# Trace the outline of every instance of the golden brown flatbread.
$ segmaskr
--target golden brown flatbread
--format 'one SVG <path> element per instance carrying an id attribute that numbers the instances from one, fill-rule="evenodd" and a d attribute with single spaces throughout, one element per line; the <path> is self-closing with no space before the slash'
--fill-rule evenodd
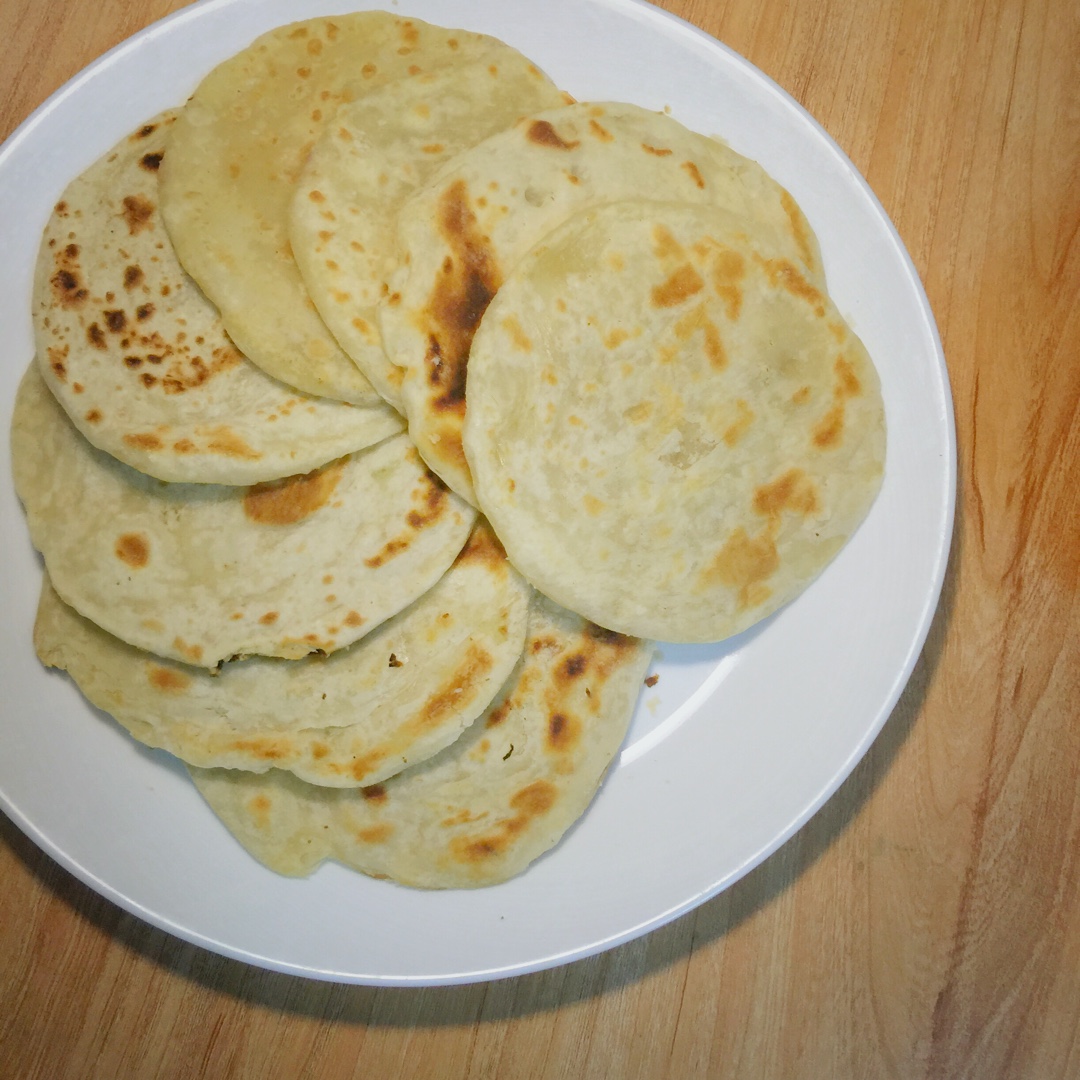
<path id="1" fill-rule="evenodd" d="M 46 227 L 35 274 L 33 312 L 39 363 L 46 382 L 77 428 L 91 442 L 132 467 L 163 480 L 189 483 L 250 484 L 305 472 L 401 431 L 400 419 L 383 403 L 358 406 L 307 395 L 266 375 L 239 352 L 227 336 L 217 311 L 181 268 L 161 219 L 158 174 L 176 112 L 165 112 L 142 125 L 66 187 Z"/>
<path id="2" fill-rule="evenodd" d="M 464 443 L 480 504 L 515 565 L 538 590 L 603 626 L 660 640 L 698 642 L 722 639 L 754 623 L 799 593 L 834 557 L 866 514 L 882 483 L 886 426 L 878 377 L 870 358 L 823 291 L 753 221 L 709 207 L 632 200 L 583 212 L 546 239 L 511 271 L 486 313 L 471 350 Z"/>
<path id="3" fill-rule="evenodd" d="M 496 702 L 462 737 L 435 757 L 379 784 L 356 791 L 336 791 L 305 784 L 288 773 L 274 771 L 258 776 L 233 770 L 190 770 L 197 787 L 218 816 L 250 853 L 280 874 L 306 875 L 327 858 L 364 872 L 421 888 L 468 888 L 495 884 L 519 873 L 551 847 L 584 812 L 624 738 L 652 651 L 650 644 L 608 633 L 537 596 L 530 611 L 530 625 L 522 659 Z"/>

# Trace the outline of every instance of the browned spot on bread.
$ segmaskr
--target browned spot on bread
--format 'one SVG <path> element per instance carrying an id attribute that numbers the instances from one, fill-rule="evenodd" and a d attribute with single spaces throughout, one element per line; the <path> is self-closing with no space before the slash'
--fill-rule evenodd
<path id="1" fill-rule="evenodd" d="M 145 155 L 141 158 L 139 163 L 142 168 L 148 171 L 155 172 L 159 169 L 163 156 L 163 152 L 152 152 Z"/>
<path id="2" fill-rule="evenodd" d="M 102 420 L 103 416 L 99 409 L 94 408 L 88 411 L 85 415 L 85 420 L 90 423 L 98 423 Z"/>
<path id="3" fill-rule="evenodd" d="M 355 781 L 361 782 L 373 772 L 386 758 L 391 751 L 389 747 L 383 746 L 358 757 L 354 757 L 346 770 Z"/>
<path id="4" fill-rule="evenodd" d="M 142 283 L 145 277 L 143 270 L 138 265 L 129 265 L 124 269 L 123 279 L 124 287 L 130 291 Z"/>
<path id="5" fill-rule="evenodd" d="M 612 142 L 614 138 L 610 131 L 605 128 L 595 119 L 590 119 L 589 124 L 590 131 L 593 136 L 604 142 Z"/>
<path id="6" fill-rule="evenodd" d="M 538 145 L 565 150 L 572 150 L 579 145 L 579 140 L 565 141 L 560 137 L 552 124 L 546 120 L 535 120 L 530 125 L 526 133 L 528 140 Z"/>
<path id="7" fill-rule="evenodd" d="M 69 346 L 65 345 L 61 347 L 48 346 L 47 350 L 47 354 L 49 362 L 49 367 L 59 382 L 66 382 L 67 376 L 66 362 L 69 352 Z"/>
<path id="8" fill-rule="evenodd" d="M 817 489 L 812 480 L 800 468 L 791 468 L 770 483 L 762 485 L 755 490 L 753 498 L 753 508 L 758 515 L 773 516 L 787 511 L 805 516 L 816 513 L 820 508 Z"/>
<path id="9" fill-rule="evenodd" d="M 419 316 L 419 326 L 428 338 L 425 366 L 433 407 L 437 410 L 463 414 L 467 363 L 473 336 L 483 314 L 503 279 L 487 237 L 481 230 L 471 207 L 465 181 L 457 180 L 444 191 L 438 202 L 438 228 L 451 253 L 441 266 L 426 304 Z"/>
<path id="10" fill-rule="evenodd" d="M 312 758 L 316 760 L 320 760 L 324 758 L 329 754 L 330 750 L 329 746 L 322 742 L 316 742 L 312 744 L 311 751 Z"/>
<path id="11" fill-rule="evenodd" d="M 102 350 L 107 349 L 107 344 L 105 335 L 98 323 L 94 322 L 87 329 L 87 338 L 89 343 L 95 348 Z"/>
<path id="12" fill-rule="evenodd" d="M 280 761 L 288 756 L 288 749 L 275 740 L 269 737 L 237 739 L 228 745 L 228 749 L 242 752 L 263 761 Z"/>
<path id="13" fill-rule="evenodd" d="M 563 661 L 560 665 L 557 674 L 557 678 L 561 676 L 563 679 L 570 680 L 576 679 L 586 669 L 588 662 L 587 656 L 581 653 L 575 653 Z"/>
<path id="14" fill-rule="evenodd" d="M 224 426 L 220 426 L 209 430 L 206 434 L 206 450 L 228 457 L 250 460 L 255 460 L 261 457 L 261 453 L 253 449 L 230 429 Z"/>
<path id="15" fill-rule="evenodd" d="M 805 404 L 811 396 L 811 392 L 808 386 L 801 387 L 792 395 L 791 400 L 794 404 L 799 405 Z"/>
<path id="16" fill-rule="evenodd" d="M 371 568 L 377 568 L 409 548 L 412 544 L 415 534 L 437 521 L 442 517 L 448 506 L 446 487 L 429 471 L 425 471 L 422 482 L 413 493 L 412 497 L 414 502 L 418 503 L 418 507 L 410 510 L 406 515 L 406 524 L 410 530 L 387 541 L 377 553 L 364 559 L 365 565 Z"/>
<path id="17" fill-rule="evenodd" d="M 137 307 L 136 312 L 136 319 L 141 322 L 150 318 L 155 312 L 155 306 L 151 303 L 145 303 Z"/>
<path id="18" fill-rule="evenodd" d="M 447 489 L 437 477 L 429 471 L 425 471 L 421 484 L 412 492 L 412 499 L 421 508 L 410 510 L 406 516 L 407 523 L 415 530 L 422 529 L 440 518 L 446 506 Z"/>
<path id="19" fill-rule="evenodd" d="M 713 368 L 721 371 L 727 366 L 728 357 L 717 327 L 708 316 L 705 304 L 701 304 L 678 320 L 674 328 L 676 337 L 683 341 L 688 340 L 694 332 L 700 330 L 703 336 L 703 344 L 706 357 Z"/>
<path id="20" fill-rule="evenodd" d="M 514 347 L 521 351 L 530 352 L 533 348 L 533 343 L 526 333 L 516 315 L 512 314 L 503 319 L 502 325 L 509 335 Z"/>
<path id="21" fill-rule="evenodd" d="M 478 813 L 471 811 L 467 808 L 460 808 L 450 815 L 440 821 L 441 825 L 448 828 L 466 825 L 482 819 L 488 816 L 488 811 L 482 811 Z"/>
<path id="22" fill-rule="evenodd" d="M 517 792 L 510 800 L 511 807 L 527 818 L 539 816 L 549 811 L 554 804 L 558 791 L 552 783 L 539 779 Z"/>
<path id="23" fill-rule="evenodd" d="M 126 328 L 127 322 L 125 311 L 120 310 L 108 310 L 101 313 L 108 329 L 114 333 L 121 333 Z"/>
<path id="24" fill-rule="evenodd" d="M 272 808 L 272 801 L 265 794 L 259 794 L 247 801 L 247 808 L 249 813 L 257 826 L 266 829 L 269 825 L 269 815 Z"/>
<path id="25" fill-rule="evenodd" d="M 309 473 L 255 485 L 248 489 L 243 501 L 244 514 L 251 520 L 265 525 L 292 525 L 306 519 L 326 505 L 338 484 L 343 467 L 343 462 L 335 462 Z"/>
<path id="26" fill-rule="evenodd" d="M 86 388 L 81 383 L 77 382 L 73 382 L 72 387 L 73 392 L 77 394 L 82 394 Z"/>
<path id="27" fill-rule="evenodd" d="M 457 563 L 476 562 L 503 569 L 507 568 L 507 561 L 505 551 L 492 529 L 485 521 L 479 521 L 473 529 L 468 541 L 456 560 Z"/>
<path id="28" fill-rule="evenodd" d="M 456 713 L 464 696 L 467 700 L 471 695 L 471 690 L 494 668 L 494 659 L 487 651 L 474 642 L 470 642 L 454 671 L 435 692 L 430 695 L 407 726 L 410 732 L 420 732 L 435 726 Z"/>
<path id="29" fill-rule="evenodd" d="M 350 610 L 345 616 L 344 621 L 347 626 L 354 628 L 361 626 L 365 620 L 359 613 L 354 610 Z"/>
<path id="30" fill-rule="evenodd" d="M 546 736 L 545 741 L 549 750 L 562 753 L 571 749 L 578 741 L 581 731 L 581 724 L 576 718 L 565 713 L 555 712 L 548 717 Z"/>
<path id="31" fill-rule="evenodd" d="M 852 364 L 841 354 L 835 359 L 834 370 L 837 378 L 833 388 L 834 405 L 822 416 L 814 426 L 811 433 L 813 445 L 819 449 L 832 449 L 841 444 L 845 419 L 845 402 L 847 398 L 859 396 L 862 392 L 862 385 Z"/>
<path id="32" fill-rule="evenodd" d="M 137 131 L 131 136 L 132 141 L 141 140 L 147 138 L 157 130 L 157 124 L 146 124 Z"/>
<path id="33" fill-rule="evenodd" d="M 150 555 L 149 541 L 143 534 L 135 533 L 124 533 L 117 539 L 114 550 L 117 557 L 126 564 L 134 568 L 143 568 L 148 564 Z"/>
<path id="34" fill-rule="evenodd" d="M 497 726 L 505 720 L 512 706 L 512 700 L 508 698 L 501 702 L 489 712 L 486 722 L 488 728 Z"/>
<path id="35" fill-rule="evenodd" d="M 816 268 L 810 233 L 806 222 L 795 200 L 786 190 L 782 190 L 780 198 L 782 207 L 788 219 L 791 233 L 795 240 L 804 263 L 812 269 Z"/>
<path id="36" fill-rule="evenodd" d="M 136 235 L 145 229 L 151 226 L 151 221 L 155 208 L 154 204 L 141 195 L 130 195 L 124 197 L 122 201 L 124 219 L 130 235 Z"/>
<path id="37" fill-rule="evenodd" d="M 656 225 L 652 231 L 654 253 L 657 259 L 661 261 L 672 259 L 685 259 L 686 254 L 684 248 L 677 240 L 674 235 L 666 226 Z"/>
<path id="38" fill-rule="evenodd" d="M 829 409 L 824 415 L 814 426 L 812 430 L 812 443 L 820 449 L 832 449 L 839 445 L 842 440 L 845 412 L 842 401 Z"/>
<path id="39" fill-rule="evenodd" d="M 696 186 L 700 189 L 705 189 L 705 182 L 698 168 L 694 162 L 689 160 L 681 163 L 681 168 L 686 171 Z"/>
<path id="40" fill-rule="evenodd" d="M 377 802 L 385 802 L 389 797 L 384 785 L 380 784 L 375 784 L 361 788 L 361 794 L 365 800 Z"/>
<path id="41" fill-rule="evenodd" d="M 587 636 L 606 647 L 613 649 L 619 653 L 635 648 L 638 643 L 638 639 L 599 626 L 593 623 L 586 623 L 585 630 Z"/>
<path id="42" fill-rule="evenodd" d="M 660 677 L 659 674 L 652 674 L 644 680 L 645 685 L 651 688 L 655 686 L 658 682 Z"/>
<path id="43" fill-rule="evenodd" d="M 156 665 L 150 665 L 148 673 L 148 681 L 155 689 L 165 692 L 179 693 L 187 689 L 191 683 L 190 676 L 173 668 L 168 668 Z"/>
<path id="44" fill-rule="evenodd" d="M 656 147 L 646 143 L 642 143 L 641 146 L 644 151 L 649 154 L 660 157 L 670 156 L 673 152 L 670 148 Z"/>
<path id="45" fill-rule="evenodd" d="M 510 800 L 510 808 L 515 812 L 514 816 L 504 819 L 497 830 L 480 837 L 459 836 L 452 839 L 449 846 L 452 856 L 462 863 L 482 863 L 504 852 L 516 836 L 524 831 L 534 819 L 548 813 L 556 801 L 558 792 L 554 784 L 545 780 L 537 780 L 518 791 Z"/>
<path id="46" fill-rule="evenodd" d="M 163 448 L 164 443 L 160 437 L 152 433 L 135 433 L 133 434 L 125 434 L 122 439 L 126 444 L 134 448 L 148 451 L 159 450 Z"/>
<path id="47" fill-rule="evenodd" d="M 79 258 L 80 250 L 77 244 L 71 243 L 54 251 L 53 256 L 56 269 L 50 280 L 54 299 L 62 308 L 79 308 L 89 298 L 89 291 L 82 282 Z"/>
<path id="48" fill-rule="evenodd" d="M 809 283 L 794 265 L 787 259 L 766 259 L 755 253 L 753 258 L 765 271 L 772 286 L 783 288 L 795 297 L 802 299 L 815 306 L 823 304 L 824 300 L 819 290 Z"/>
<path id="49" fill-rule="evenodd" d="M 853 365 L 842 355 L 838 355 L 834 365 L 834 370 L 837 376 L 837 381 L 834 391 L 834 396 L 838 398 L 854 397 L 862 394 L 862 386 L 857 376 Z"/>
<path id="50" fill-rule="evenodd" d="M 383 565 L 409 547 L 409 541 L 401 538 L 394 538 L 383 545 L 377 554 L 364 560 L 366 566 L 373 569 Z"/>
<path id="51" fill-rule="evenodd" d="M 749 536 L 744 527 L 740 526 L 733 530 L 704 575 L 707 581 L 715 580 L 738 591 L 738 606 L 743 609 L 768 597 L 767 589 L 762 596 L 762 583 L 770 577 L 779 566 L 779 556 L 772 536 L 767 529 L 754 537 Z"/>
<path id="52" fill-rule="evenodd" d="M 268 611 L 258 618 L 258 622 L 263 625 L 272 625 L 279 619 L 279 612 L 275 611 Z"/>
<path id="53" fill-rule="evenodd" d="M 754 420 L 754 413 L 743 399 L 737 399 L 736 403 L 737 417 L 724 431 L 722 435 L 723 440 L 727 446 L 734 447 L 748 431 Z"/>
<path id="54" fill-rule="evenodd" d="M 458 837 L 451 842 L 451 851 L 459 861 L 471 863 L 482 862 L 500 853 L 508 845 L 510 837 L 504 833 L 479 838 L 474 840 Z"/>
<path id="55" fill-rule="evenodd" d="M 463 702 L 471 702 L 477 686 L 494 667 L 494 658 L 479 645 L 470 642 L 456 668 L 426 700 L 398 733 L 396 738 L 354 760 L 348 769 L 355 780 L 360 782 L 387 758 L 401 758 L 419 735 L 460 714 Z"/>
<path id="56" fill-rule="evenodd" d="M 717 253 L 712 262 L 712 270 L 713 286 L 718 296 L 724 301 L 727 317 L 733 321 L 739 317 L 743 299 L 743 292 L 739 285 L 746 273 L 746 265 L 744 257 L 738 252 L 724 249 Z"/>
<path id="57" fill-rule="evenodd" d="M 383 822 L 375 825 L 357 830 L 357 834 L 358 839 L 365 843 L 372 844 L 382 843 L 389 839 L 394 830 L 393 825 L 387 822 Z"/>
<path id="58" fill-rule="evenodd" d="M 659 308 L 669 308 L 679 305 L 700 291 L 704 284 L 699 274 L 688 262 L 679 267 L 661 284 L 651 289 L 652 306 Z"/>
<path id="59" fill-rule="evenodd" d="M 210 349 L 209 359 L 194 353 L 184 331 L 179 331 L 169 341 L 151 324 L 157 308 L 151 302 L 137 306 L 134 324 L 128 324 L 122 311 L 117 313 L 117 325 L 120 318 L 124 318 L 126 334 L 121 340 L 120 346 L 134 350 L 123 359 L 128 368 L 138 368 L 144 363 L 163 367 L 161 373 L 143 381 L 148 387 L 159 384 L 166 395 L 182 394 L 202 385 L 219 373 L 243 363 L 245 358 L 228 342 Z M 231 456 L 256 458 L 260 455 L 247 445 L 225 425 L 203 431 L 206 437 L 217 442 L 216 451 Z M 195 345 L 205 345 L 202 335 L 195 337 Z"/>
<path id="60" fill-rule="evenodd" d="M 186 454 L 195 452 L 197 448 L 195 444 L 189 439 L 183 438 L 173 443 L 172 448 L 174 452 L 181 454 Z"/>

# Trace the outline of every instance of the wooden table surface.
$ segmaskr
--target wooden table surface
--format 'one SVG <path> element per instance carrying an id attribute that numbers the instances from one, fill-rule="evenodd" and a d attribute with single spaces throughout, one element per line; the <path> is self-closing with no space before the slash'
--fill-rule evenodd
<path id="1" fill-rule="evenodd" d="M 384 989 L 332 985 L 261 971 L 190 946 L 125 914 L 69 876 L 0 816 L 0 1077 L 252 1077 L 569 1078 L 1080 1078 L 1080 325 L 1080 6 L 1072 0 L 772 0 L 665 0 L 664 4 L 744 54 L 802 102 L 846 150 L 889 212 L 921 273 L 941 331 L 954 392 L 959 448 L 957 527 L 941 604 L 915 674 L 874 747 L 841 789 L 805 829 L 735 887 L 658 932 L 600 956 L 547 972 L 468 988 Z M 183 4 L 176 0 L 0 0 L 0 138 L 66 79 L 113 44 Z"/>

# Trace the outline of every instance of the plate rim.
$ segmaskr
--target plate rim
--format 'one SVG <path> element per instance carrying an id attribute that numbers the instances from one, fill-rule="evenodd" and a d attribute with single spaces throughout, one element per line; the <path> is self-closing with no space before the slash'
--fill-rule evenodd
<path id="1" fill-rule="evenodd" d="M 957 464 L 956 428 L 950 381 L 941 338 L 923 282 L 901 236 L 871 187 L 828 131 L 781 86 L 729 46 L 679 16 L 641 0 L 587 0 L 591 8 L 636 11 L 640 17 L 665 23 L 710 49 L 719 49 L 762 89 L 766 89 L 826 143 L 835 160 L 867 199 L 898 256 L 917 303 L 923 331 L 929 337 L 944 406 L 941 432 L 944 449 L 941 474 L 935 477 L 934 487 L 945 501 L 929 580 L 925 584 L 921 608 L 901 667 L 895 671 L 890 689 L 871 725 L 788 827 L 705 889 L 643 921 L 619 930 L 602 939 L 528 962 L 454 974 L 384 976 L 318 969 L 259 954 L 212 937 L 149 908 L 93 873 L 77 856 L 62 849 L 0 790 L 0 809 L 35 844 L 86 886 L 132 915 L 176 937 L 219 954 L 266 969 L 322 980 L 367 985 L 423 986 L 464 984 L 500 979 L 543 970 L 592 956 L 656 930 L 724 891 L 773 854 L 808 822 L 843 784 L 888 722 L 915 668 L 938 609 L 948 567 L 956 516 Z M 196 21 L 217 10 L 242 9 L 247 0 L 199 0 L 156 21 L 109 49 L 67 80 L 20 123 L 0 147 L 0 173 L 64 102 L 126 56 L 186 21 Z M 305 10 L 296 17 L 311 17 L 316 12 Z M 378 7 L 362 3 L 357 8 Z"/>

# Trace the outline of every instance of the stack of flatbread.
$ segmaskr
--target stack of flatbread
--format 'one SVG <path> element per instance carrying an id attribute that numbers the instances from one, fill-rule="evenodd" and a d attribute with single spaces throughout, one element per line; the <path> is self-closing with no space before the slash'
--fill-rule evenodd
<path id="1" fill-rule="evenodd" d="M 416 887 L 468 887 L 504 881 L 554 845 L 586 808 L 624 738 L 656 640 L 715 641 L 741 630 L 796 596 L 838 552 L 872 504 L 884 469 L 884 417 L 874 365 L 829 299 L 815 237 L 795 201 L 757 165 L 668 117 L 625 104 L 573 102 L 519 52 L 494 39 L 377 11 L 291 24 L 267 34 L 210 73 L 183 107 L 150 119 L 68 186 L 44 231 L 33 292 L 37 355 L 19 389 L 12 431 L 15 482 L 47 571 L 34 633 L 37 652 L 139 740 L 181 757 L 211 807 L 249 852 L 283 874 L 306 874 L 326 858 Z"/>

